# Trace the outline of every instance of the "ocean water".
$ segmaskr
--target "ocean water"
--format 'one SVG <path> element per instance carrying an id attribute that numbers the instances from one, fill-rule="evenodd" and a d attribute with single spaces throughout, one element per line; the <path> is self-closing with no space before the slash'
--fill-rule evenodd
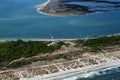
<path id="1" fill-rule="evenodd" d="M 120 80 L 120 67 L 115 67 L 117 68 L 111 68 L 107 69 L 94 72 L 91 72 L 86 74 L 80 75 L 72 76 L 68 78 L 60 79 L 63 80 Z"/>
<path id="2" fill-rule="evenodd" d="M 120 10 L 107 12 L 105 13 L 100 13 L 87 15 L 79 16 L 66 16 L 62 17 L 58 16 L 51 16 L 37 13 L 36 6 L 43 3 L 47 1 L 48 0 L 0 0 L 0 38 L 1 40 L 8 39 L 48 39 L 50 38 L 50 34 L 54 35 L 54 38 L 66 38 L 64 39 L 78 38 L 90 36 L 100 36 L 112 34 L 116 34 L 120 33 Z"/>

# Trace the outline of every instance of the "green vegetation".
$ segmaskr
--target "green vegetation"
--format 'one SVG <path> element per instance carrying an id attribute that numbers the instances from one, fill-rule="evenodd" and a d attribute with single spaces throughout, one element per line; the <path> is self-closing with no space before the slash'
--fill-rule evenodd
<path id="1" fill-rule="evenodd" d="M 77 45 L 82 46 L 84 46 L 92 48 L 93 51 L 97 51 L 102 50 L 98 47 L 104 46 L 102 47 L 110 45 L 116 45 L 120 44 L 120 36 L 118 35 L 114 36 L 108 36 L 110 37 L 106 36 L 97 38 L 93 38 L 81 40 L 78 40 L 76 41 Z"/>
<path id="2" fill-rule="evenodd" d="M 61 41 L 58 42 L 54 45 L 48 45 L 51 43 L 48 41 L 25 41 L 21 40 L 13 41 L 9 41 L 2 43 L 0 43 L 0 67 L 4 66 L 8 67 L 12 67 L 16 68 L 21 66 L 24 65 L 32 63 L 30 62 L 41 61 L 49 61 L 58 59 L 62 58 L 68 60 L 72 59 L 72 57 L 77 56 L 81 56 L 82 53 L 87 50 L 96 52 L 100 51 L 102 47 L 116 45 L 120 45 L 120 36 L 118 35 L 119 36 L 114 36 L 93 38 L 76 40 L 75 41 L 78 47 L 79 46 L 80 46 L 85 49 L 81 51 L 76 51 L 76 52 L 74 51 L 67 54 L 63 54 L 49 55 L 40 57 L 40 56 L 37 58 L 33 58 L 25 59 L 26 57 L 30 57 L 41 54 L 50 53 L 56 50 L 61 48 L 62 44 L 63 45 L 69 46 L 70 44 L 65 43 Z M 12 61 L 17 59 L 21 59 L 17 61 L 9 65 L 8 64 Z M 22 59 L 19 58 L 23 57 Z"/>
<path id="3" fill-rule="evenodd" d="M 26 42 L 22 40 L 18 40 L 16 41 L 9 41 L 2 43 L 0 43 L 0 62 L 9 62 L 13 60 L 18 59 L 22 57 L 29 57 L 34 56 L 41 53 L 41 54 L 55 51 L 56 50 L 61 48 L 61 47 L 64 43 L 65 42 L 60 42 L 62 41 L 55 43 L 57 44 L 48 46 L 48 44 L 51 42 L 43 41 L 26 41 Z"/>
<path id="4" fill-rule="evenodd" d="M 73 57 L 77 56 L 78 58 L 78 56 L 81 57 L 82 57 L 82 53 L 84 53 L 84 51 L 83 51 L 77 50 L 79 51 L 75 51 L 67 53 L 59 54 L 53 55 L 49 55 L 36 58 L 33 59 L 32 57 L 32 59 L 30 58 L 26 60 L 27 59 L 23 59 L 18 61 L 6 66 L 8 68 L 16 68 L 20 67 L 24 65 L 31 64 L 32 62 L 41 61 L 50 61 L 59 59 L 72 60 Z M 73 55 L 73 53 L 74 53 L 74 54 Z"/>

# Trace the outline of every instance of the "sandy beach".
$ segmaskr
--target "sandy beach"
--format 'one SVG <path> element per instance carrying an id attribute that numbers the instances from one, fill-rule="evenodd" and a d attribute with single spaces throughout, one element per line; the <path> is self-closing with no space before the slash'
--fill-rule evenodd
<path id="1" fill-rule="evenodd" d="M 73 69 L 67 71 L 63 71 L 55 73 L 47 74 L 40 76 L 40 75 L 32 77 L 33 78 L 22 78 L 19 80 L 58 80 L 63 78 L 72 76 L 77 75 L 82 75 L 87 73 L 94 72 L 101 70 L 107 69 L 110 68 L 108 69 L 113 68 L 115 68 L 120 66 L 120 60 L 113 60 L 108 62 L 95 65 L 92 65 L 81 68 Z"/>
<path id="2" fill-rule="evenodd" d="M 55 3 L 56 5 L 57 0 L 51 0 L 53 1 L 49 0 L 48 1 L 42 4 L 37 6 L 37 12 L 41 14 L 54 16 L 59 16 L 61 15 L 56 15 L 44 12 L 45 11 L 40 11 L 43 10 L 46 6 L 47 8 L 48 4 L 54 4 Z"/>
<path id="3" fill-rule="evenodd" d="M 60 38 L 62 39 L 22 39 L 20 40 L 27 41 L 50 41 L 54 40 L 55 42 L 58 41 L 71 41 L 78 40 L 78 38 L 72 39 L 64 39 Z M 13 41 L 19 40 L 17 39 L 0 39 L 0 42 Z"/>

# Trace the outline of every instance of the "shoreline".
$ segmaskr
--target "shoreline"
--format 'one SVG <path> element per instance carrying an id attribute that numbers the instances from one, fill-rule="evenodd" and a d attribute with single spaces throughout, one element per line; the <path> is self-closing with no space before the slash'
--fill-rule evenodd
<path id="1" fill-rule="evenodd" d="M 51 1 L 52 0 L 47 0 L 46 2 L 37 6 L 37 12 L 44 15 L 52 16 L 63 17 L 68 16 L 66 15 L 59 15 L 48 13 L 42 11 L 39 9 L 44 9 L 44 7 L 46 7 Z"/>
<path id="2" fill-rule="evenodd" d="M 46 2 L 41 4 L 37 6 L 36 5 L 37 11 L 37 12 L 41 14 L 47 15 L 56 16 L 54 15 L 45 13 L 45 12 L 40 11 L 40 9 L 42 9 L 46 6 L 48 5 L 46 4 L 49 4 L 51 0 L 47 0 Z"/>
<path id="3" fill-rule="evenodd" d="M 107 37 L 114 36 L 119 36 L 120 34 L 120 33 L 116 33 L 118 34 L 112 34 L 99 36 L 94 37 L 94 36 L 85 37 L 73 38 L 54 38 L 54 41 L 65 41 L 69 40 L 69 41 L 81 39 L 89 39 L 94 38 L 105 37 L 103 36 Z M 49 38 L 8 38 L 10 39 L 4 38 L 6 39 L 2 38 L 4 39 L 0 38 L 0 42 L 11 41 L 15 41 L 19 39 L 26 41 L 51 41 L 53 39 Z"/>
<path id="4" fill-rule="evenodd" d="M 26 41 L 50 41 L 54 39 L 51 39 L 25 39 L 21 38 L 21 40 Z M 78 40 L 80 38 L 70 38 L 72 39 L 66 38 L 59 38 L 61 39 L 57 38 L 59 39 L 55 39 L 53 40 L 56 41 L 67 41 Z M 15 41 L 20 39 L 0 39 L 0 42 L 11 41 Z"/>
<path id="5" fill-rule="evenodd" d="M 52 1 L 50 0 L 49 0 L 44 3 L 37 6 L 37 12 L 44 15 L 53 16 L 61 17 L 74 16 L 80 16 L 78 15 L 61 15 L 57 14 L 47 13 L 43 11 L 40 11 L 45 8 L 43 7 L 45 7 Z"/>
<path id="6" fill-rule="evenodd" d="M 68 4 L 70 5 L 64 4 L 68 1 L 64 2 L 60 2 L 60 0 L 49 0 L 44 3 L 37 6 L 37 12 L 41 14 L 55 16 L 64 16 L 62 17 L 67 16 L 76 16 L 85 15 L 99 13 L 103 12 L 112 11 L 112 10 L 107 9 L 109 10 L 103 10 L 100 8 L 99 10 L 98 8 L 98 12 L 96 9 L 88 7 L 89 6 L 83 5 L 81 4 L 80 6 L 75 4 Z M 112 6 L 113 9 L 116 8 L 117 3 L 115 4 L 111 2 L 107 2 L 109 4 L 112 3 L 110 4 L 114 4 L 113 8 Z M 87 2 L 93 2 L 91 0 Z M 79 2 L 85 2 L 83 1 L 85 0 L 81 1 Z M 104 5 L 106 2 L 104 2 L 103 1 Z M 70 1 L 73 2 L 75 1 Z M 101 2 L 97 2 L 100 3 L 101 3 Z M 105 6 L 108 7 L 110 6 Z M 103 7 L 102 5 L 101 7 Z M 118 3 L 119 5 L 119 2 Z M 72 6 L 74 7 L 71 7 Z"/>
<path id="7" fill-rule="evenodd" d="M 102 63 L 95 65 L 91 65 L 80 68 L 73 69 L 65 71 L 62 71 L 60 72 L 47 74 L 35 76 L 31 78 L 22 78 L 19 80 L 32 80 L 36 79 L 45 80 L 60 80 L 71 77 L 80 75 L 84 75 L 84 74 L 88 73 L 88 74 L 92 72 L 97 72 L 103 70 L 112 69 L 113 68 L 120 67 L 120 62 L 119 64 L 120 60 L 112 60 L 114 61 L 105 62 L 107 63 Z"/>

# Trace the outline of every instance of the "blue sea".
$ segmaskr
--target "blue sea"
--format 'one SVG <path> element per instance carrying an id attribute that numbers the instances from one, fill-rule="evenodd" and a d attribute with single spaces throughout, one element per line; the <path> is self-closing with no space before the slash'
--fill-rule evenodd
<path id="1" fill-rule="evenodd" d="M 92 36 L 101 36 L 105 35 L 116 34 L 120 33 L 120 10 L 107 12 L 105 13 L 100 13 L 87 15 L 79 16 L 68 16 L 64 17 L 56 16 L 51 16 L 38 13 L 36 9 L 36 6 L 43 3 L 47 1 L 48 0 L 0 0 L 0 39 L 40 39 L 48 39 L 50 38 L 50 34 L 54 35 L 54 38 L 70 39 L 77 38 Z"/>
<path id="2" fill-rule="evenodd" d="M 50 38 L 50 34 L 54 35 L 54 38 L 59 39 L 71 39 L 92 36 L 101 36 L 113 34 L 119 34 L 120 32 L 120 10 L 113 11 L 102 13 L 93 14 L 80 16 L 62 16 L 64 17 L 58 16 L 51 16 L 38 13 L 36 9 L 36 6 L 43 3 L 47 1 L 48 0 L 0 0 L 0 40 L 19 39 L 48 39 Z M 118 69 L 112 69 L 95 73 L 87 77 L 75 76 L 71 77 L 68 79 L 66 80 L 120 80 L 120 68 L 116 68 Z"/>
<path id="3" fill-rule="evenodd" d="M 92 72 L 80 75 L 75 75 L 68 78 L 59 79 L 62 80 L 120 80 L 120 67 L 115 67 L 117 68 L 110 68 L 98 71 L 94 72 Z"/>

